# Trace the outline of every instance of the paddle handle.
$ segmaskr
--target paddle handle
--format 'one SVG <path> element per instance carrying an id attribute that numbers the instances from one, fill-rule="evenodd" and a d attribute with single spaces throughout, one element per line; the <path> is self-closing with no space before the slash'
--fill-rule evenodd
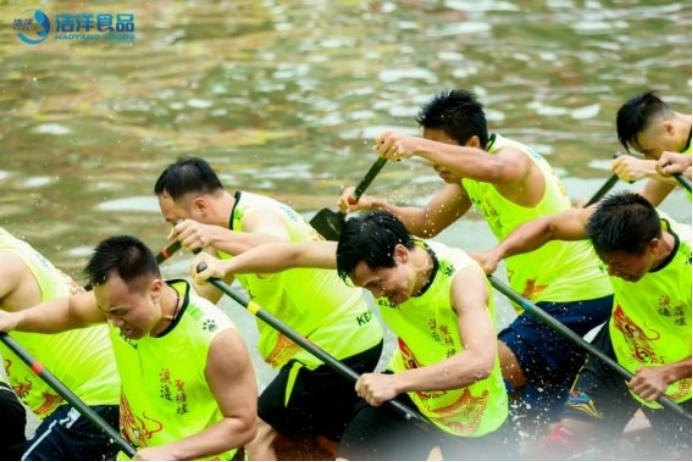
<path id="1" fill-rule="evenodd" d="M 691 180 L 684 176 L 680 173 L 677 173 L 673 175 L 676 180 L 690 193 L 691 191 Z"/>
<path id="2" fill-rule="evenodd" d="M 359 374 L 316 345 L 270 313 L 220 280 L 215 278 L 210 278 L 209 282 L 218 289 L 223 292 L 254 315 L 323 362 L 334 371 L 348 380 L 355 382 L 359 379 Z M 384 403 L 406 419 L 426 429 L 436 428 L 423 416 L 397 401 L 389 400 Z M 202 273 L 207 267 L 204 262 L 197 265 L 197 271 Z"/>
<path id="3" fill-rule="evenodd" d="M 136 454 L 136 450 L 112 427 L 97 413 L 89 407 L 75 395 L 39 362 L 34 358 L 20 345 L 5 332 L 0 332 L 0 340 L 29 366 L 35 374 L 36 374 L 64 399 L 75 408 L 86 418 L 96 426 L 106 433 L 109 437 L 115 441 L 124 453 L 131 457 Z"/>
<path id="4" fill-rule="evenodd" d="M 182 245 L 179 241 L 174 241 L 166 247 L 161 250 L 156 256 L 156 260 L 159 265 L 169 258 L 179 250 L 181 249 Z"/>
<path id="5" fill-rule="evenodd" d="M 349 204 L 352 205 L 356 204 L 365 191 L 370 185 L 374 179 L 379 173 L 385 165 L 387 163 L 387 159 L 383 157 L 379 157 L 377 161 L 372 165 L 362 180 L 358 184 L 353 192 L 348 199 Z"/>
<path id="6" fill-rule="evenodd" d="M 604 184 L 589 200 L 584 207 L 588 207 L 596 203 L 602 199 L 613 187 L 619 180 L 619 177 L 614 173 Z"/>
<path id="7" fill-rule="evenodd" d="M 600 360 L 627 380 L 633 379 L 634 375 L 593 345 L 558 321 L 539 307 L 528 300 L 522 297 L 501 281 L 492 275 L 487 275 L 491 285 L 511 300 L 536 317 L 542 322 L 579 347 L 585 350 L 590 354 Z M 683 417 L 691 419 L 692 415 L 665 396 L 661 396 L 658 400 L 662 406 L 671 410 Z"/>

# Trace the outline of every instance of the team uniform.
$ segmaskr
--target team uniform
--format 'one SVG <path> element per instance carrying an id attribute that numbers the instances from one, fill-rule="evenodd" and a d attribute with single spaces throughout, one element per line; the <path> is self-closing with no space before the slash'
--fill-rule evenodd
<path id="1" fill-rule="evenodd" d="M 507 434 L 498 430 L 504 425 L 508 412 L 507 396 L 497 356 L 490 376 L 459 389 L 428 392 L 411 392 L 397 398 L 402 402 L 417 410 L 439 428 L 441 432 L 422 430 L 384 406 L 378 408 L 363 404 L 343 435 L 339 455 L 350 460 L 425 460 L 432 446 L 441 445 L 445 458 L 454 460 L 466 456 L 482 457 L 488 452 L 498 448 L 493 446 Z M 395 373 L 436 364 L 464 350 L 464 339 L 460 338 L 458 315 L 451 306 L 450 295 L 453 278 L 462 270 L 476 264 L 466 253 L 439 243 L 416 241 L 417 245 L 427 249 L 435 265 L 430 283 L 419 295 L 412 297 L 402 304 L 394 305 L 385 297 L 376 300 L 384 321 L 397 336 L 398 348 L 391 359 L 389 370 Z M 489 303 L 489 316 L 495 326 L 495 311 L 491 299 Z"/>
<path id="2" fill-rule="evenodd" d="M 515 291 L 538 306 L 579 335 L 583 336 L 607 320 L 611 309 L 613 292 L 608 277 L 599 264 L 597 257 L 588 241 L 563 242 L 553 241 L 534 251 L 505 259 L 509 283 Z M 543 388 L 544 392 L 539 396 L 540 408 L 556 411 L 556 404 L 562 404 L 573 379 L 586 358 L 585 351 L 567 341 L 532 315 L 516 307 L 518 315 L 511 324 L 500 332 L 498 337 L 516 356 L 531 389 Z M 516 228 L 529 221 L 569 210 L 571 205 L 564 188 L 547 162 L 533 148 L 492 133 L 487 149 L 491 155 L 503 148 L 512 147 L 524 153 L 542 172 L 545 184 L 545 192 L 539 203 L 531 208 L 514 204 L 502 196 L 492 184 L 463 178 L 462 185 L 474 206 L 484 217 L 496 238 L 500 241 Z"/>
<path id="3" fill-rule="evenodd" d="M 120 382 L 108 336 L 107 327 L 103 325 L 50 335 L 12 331 L 12 337 L 81 400 L 117 429 Z M 76 408 L 67 403 L 41 379 L 13 352 L 3 344 L 0 348 L 11 387 L 25 405 L 42 421 L 34 435 L 26 444 L 24 460 L 95 460 L 114 457 L 118 448 L 104 432 L 81 415 Z M 0 249 L 15 252 L 29 268 L 41 290 L 41 302 L 67 296 L 81 289 L 67 276 L 58 270 L 47 260 L 28 244 L 0 228 Z"/>
<path id="4" fill-rule="evenodd" d="M 109 324 L 109 332 L 122 382 L 120 428 L 125 438 L 137 449 L 167 444 L 196 434 L 222 420 L 224 417 L 206 379 L 205 372 L 210 346 L 218 334 L 228 329 L 236 329 L 231 320 L 214 304 L 194 294 L 188 283 L 182 280 L 174 280 L 166 282 L 176 290 L 183 302 L 175 318 L 166 330 L 154 337 L 146 336 L 140 339 L 129 339 L 123 336 L 119 329 Z M 200 460 L 231 460 L 238 450 L 234 449 Z M 120 451 L 117 460 L 127 460 L 127 456 Z"/>
<path id="5" fill-rule="evenodd" d="M 360 290 L 346 286 L 334 270 L 308 269 L 297 268 L 269 275 L 245 274 L 235 275 L 252 300 L 316 345 L 358 373 L 372 372 L 377 365 L 383 346 L 383 332 L 381 326 L 368 307 Z M 338 441 L 352 415 L 358 398 L 354 391 L 354 384 L 341 376 L 272 327 L 258 319 L 259 338 L 258 349 L 263 359 L 279 372 L 277 376 L 260 395 L 258 407 L 258 416 L 279 433 L 292 439 L 301 440 L 320 435 Z M 234 231 L 243 232 L 242 222 L 244 215 L 257 210 L 270 210 L 281 215 L 292 242 L 308 242 L 323 239 L 297 212 L 287 206 L 269 198 L 245 192 L 235 192 L 235 205 L 231 213 L 229 228 Z M 221 258 L 234 258 L 222 253 Z"/>
<path id="6" fill-rule="evenodd" d="M 662 220 L 663 228 L 675 236 L 675 247 L 668 259 L 658 268 L 652 270 L 637 282 L 629 282 L 616 277 L 611 277 L 615 296 L 611 318 L 594 341 L 595 346 L 630 372 L 635 373 L 639 367 L 674 363 L 691 356 L 691 297 L 691 227 L 675 224 L 673 228 L 668 221 Z M 691 420 L 677 415 L 653 402 L 647 402 L 629 390 L 624 379 L 598 360 L 590 358 L 578 375 L 565 408 L 565 417 L 591 421 L 600 425 L 600 437 L 609 442 L 617 440 L 627 423 L 638 408 L 642 409 L 658 437 L 666 443 L 668 448 L 691 448 Z M 665 395 L 690 411 L 692 379 L 688 377 L 670 384 Z"/>

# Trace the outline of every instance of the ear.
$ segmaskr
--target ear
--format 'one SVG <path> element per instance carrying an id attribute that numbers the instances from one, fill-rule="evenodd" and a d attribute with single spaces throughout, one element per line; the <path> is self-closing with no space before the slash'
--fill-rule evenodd
<path id="1" fill-rule="evenodd" d="M 198 196 L 191 201 L 191 209 L 204 218 L 209 211 L 210 205 L 207 198 L 204 196 Z"/>
<path id="2" fill-rule="evenodd" d="M 474 148 L 479 149 L 485 149 L 485 147 L 482 147 L 480 141 L 479 137 L 475 135 L 473 135 L 465 144 L 466 147 Z"/>
<path id="3" fill-rule="evenodd" d="M 676 128 L 674 124 L 671 120 L 664 120 L 662 124 L 662 129 L 664 133 L 668 136 L 672 137 L 675 136 L 676 132 Z"/>
<path id="4" fill-rule="evenodd" d="M 408 250 L 403 244 L 397 244 L 394 248 L 393 257 L 393 261 L 396 263 L 406 264 L 409 260 L 410 256 L 409 248 Z"/>
<path id="5" fill-rule="evenodd" d="M 663 240 L 658 238 L 654 238 L 647 244 L 646 248 L 646 252 L 651 255 L 656 255 L 657 253 L 660 249 L 663 244 Z"/>
<path id="6" fill-rule="evenodd" d="M 160 278 L 155 278 L 150 282 L 149 287 L 149 292 L 153 302 L 158 303 L 160 302 L 163 291 L 163 282 Z"/>

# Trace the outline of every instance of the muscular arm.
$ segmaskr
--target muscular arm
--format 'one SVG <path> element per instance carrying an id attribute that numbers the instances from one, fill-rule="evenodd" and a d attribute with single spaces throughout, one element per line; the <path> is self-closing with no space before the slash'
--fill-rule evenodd
<path id="1" fill-rule="evenodd" d="M 452 286 L 450 295 L 453 309 L 458 313 L 458 326 L 464 350 L 445 360 L 430 366 L 410 370 L 396 374 L 398 392 L 448 390 L 464 387 L 487 377 L 491 374 L 497 353 L 497 342 L 494 324 L 489 313 L 488 305 L 490 296 L 485 275 L 476 265 L 460 271 L 456 276 Z"/>
<path id="2" fill-rule="evenodd" d="M 140 457 L 149 460 L 196 460 L 200 458 L 217 454 L 249 443 L 255 436 L 257 429 L 256 425 L 257 403 L 257 388 L 254 372 L 247 350 L 239 333 L 233 329 L 227 329 L 218 334 L 210 347 L 205 373 L 209 385 L 223 415 L 223 419 L 198 433 L 163 446 L 148 448 L 140 451 Z"/>
<path id="3" fill-rule="evenodd" d="M 497 247 L 503 259 L 517 254 L 529 252 L 538 248 L 552 240 L 559 240 L 570 241 L 587 239 L 586 225 L 596 206 L 592 206 L 585 209 L 573 209 L 554 215 L 540 218 L 522 225 L 509 234 Z"/>
<path id="4" fill-rule="evenodd" d="M 567 241 L 587 239 L 586 225 L 597 204 L 586 208 L 569 210 L 555 215 L 547 216 L 525 223 L 514 230 L 502 241 L 488 251 L 471 254 L 480 264 L 487 274 L 493 273 L 501 260 L 515 255 L 529 252 L 539 248 L 551 240 L 563 240 Z"/>
<path id="5" fill-rule="evenodd" d="M 269 244 L 257 247 L 229 260 L 218 260 L 207 254 L 199 254 L 193 264 L 192 273 L 196 280 L 202 282 L 211 277 L 219 278 L 229 274 L 258 273 L 274 273 L 297 267 L 310 268 L 336 269 L 336 253 L 337 243 L 332 241 L 319 241 L 306 243 L 285 243 Z M 201 262 L 205 262 L 208 268 L 199 274 L 196 269 Z"/>
<path id="6" fill-rule="evenodd" d="M 660 205 L 668 195 L 675 187 L 674 183 L 667 182 L 656 179 L 649 179 L 643 188 L 638 193 L 650 202 L 654 206 L 656 207 Z"/>
<path id="7" fill-rule="evenodd" d="M 0 251 L 0 308 L 6 311 L 16 311 L 27 306 L 18 299 L 30 298 L 25 302 L 33 305 L 40 301 L 37 296 L 38 288 L 34 280 L 29 273 L 26 266 L 18 255 L 10 251 Z M 36 289 L 32 291 L 25 282 L 29 277 L 31 281 Z"/>
<path id="8" fill-rule="evenodd" d="M 0 331 L 19 330 L 17 331 L 44 333 L 57 333 L 72 329 L 85 327 L 97 323 L 105 322 L 106 318 L 98 308 L 93 292 L 85 292 L 44 303 L 25 310 L 13 313 L 0 312 Z"/>
<path id="9" fill-rule="evenodd" d="M 272 210 L 256 210 L 243 217 L 243 232 L 238 232 L 219 226 L 207 225 L 191 220 L 185 220 L 176 224 L 169 238 L 180 240 L 184 246 L 193 250 L 207 248 L 216 254 L 222 252 L 237 256 L 257 247 L 269 243 L 287 242 L 291 240 L 281 216 Z M 199 295 L 216 304 L 224 294 L 216 288 L 198 279 L 193 281 L 194 289 Z M 222 278 L 227 284 L 232 284 L 234 276 L 230 273 Z"/>
<path id="10" fill-rule="evenodd" d="M 248 250 L 260 245 L 275 242 L 287 242 L 291 240 L 281 216 L 272 210 L 262 210 L 258 209 L 247 214 L 243 219 L 243 231 L 239 232 L 220 226 L 203 224 L 189 219 L 184 220 L 176 224 L 169 235 L 169 239 L 179 240 L 184 247 L 194 250 L 211 247 L 217 251 L 225 252 L 231 255 L 239 255 Z"/>
<path id="11" fill-rule="evenodd" d="M 494 325 L 488 311 L 489 292 L 485 278 L 481 269 L 475 266 L 461 271 L 456 277 L 450 295 L 452 308 L 458 313 L 458 326 L 464 349 L 453 356 L 438 363 L 393 374 L 367 373 L 360 376 L 355 388 L 357 393 L 373 406 L 377 406 L 405 392 L 416 391 L 431 391 L 456 389 L 467 386 L 490 375 L 497 355 L 497 343 Z"/>
<path id="12" fill-rule="evenodd" d="M 419 137 L 416 149 L 416 154 L 434 164 L 445 167 L 463 177 L 494 184 L 505 184 L 518 183 L 529 175 L 531 168 L 531 160 L 518 150 L 511 148 L 500 149 L 497 154 L 491 154 L 480 149 L 437 142 Z"/>
<path id="13" fill-rule="evenodd" d="M 425 207 L 409 207 L 392 205 L 382 200 L 376 199 L 372 200 L 371 210 L 384 210 L 390 212 L 402 221 L 411 234 L 424 238 L 431 238 L 440 233 L 468 211 L 471 206 L 471 202 L 464 190 L 459 184 L 447 184 Z"/>

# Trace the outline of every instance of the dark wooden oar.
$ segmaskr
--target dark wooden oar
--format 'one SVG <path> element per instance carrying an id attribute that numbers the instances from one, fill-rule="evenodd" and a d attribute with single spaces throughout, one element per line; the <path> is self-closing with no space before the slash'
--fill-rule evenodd
<path id="1" fill-rule="evenodd" d="M 487 275 L 488 278 L 493 287 L 552 329 L 574 344 L 588 352 L 591 355 L 599 359 L 609 367 L 627 380 L 633 379 L 634 375 L 629 371 L 563 324 L 558 321 L 539 307 L 520 295 L 507 285 L 492 275 Z M 662 406 L 676 413 L 680 416 L 692 419 L 691 414 L 665 396 L 661 396 L 658 401 Z"/>
<path id="2" fill-rule="evenodd" d="M 673 175 L 676 180 L 690 193 L 691 193 L 691 181 L 680 173 L 678 173 L 673 174 Z"/>
<path id="3" fill-rule="evenodd" d="M 323 362 L 334 371 L 348 380 L 355 382 L 359 379 L 359 374 L 313 343 L 257 304 L 222 281 L 215 278 L 209 278 L 210 283 L 245 308 L 251 313 L 282 334 Z M 422 415 L 395 400 L 390 400 L 385 403 L 407 420 L 412 422 L 427 430 L 438 428 Z M 203 262 L 198 265 L 197 271 L 202 273 L 208 266 Z"/>
<path id="4" fill-rule="evenodd" d="M 604 184 L 589 200 L 583 207 L 588 207 L 600 201 L 613 187 L 619 180 L 619 178 L 617 175 L 613 174 Z"/>
<path id="5" fill-rule="evenodd" d="M 317 213 L 310 221 L 311 226 L 317 230 L 326 240 L 338 240 L 340 234 L 344 224 L 346 214 L 342 212 L 336 212 L 328 208 L 324 208 Z M 349 203 L 353 205 L 357 203 L 359 199 L 386 163 L 387 159 L 381 157 L 374 163 L 361 181 L 357 186 L 349 199 Z"/>
<path id="6" fill-rule="evenodd" d="M 130 457 L 135 455 L 136 451 L 126 440 L 97 413 L 88 406 L 72 392 L 40 363 L 34 358 L 20 345 L 5 332 L 0 332 L 0 340 L 29 366 L 32 370 L 37 375 L 67 402 L 73 406 L 83 416 L 104 432 L 118 444 L 122 451 Z"/>
<path id="7" fill-rule="evenodd" d="M 156 256 L 156 260 L 159 265 L 169 258 L 179 250 L 180 250 L 182 245 L 179 241 L 174 241 L 166 247 L 161 250 Z"/>

